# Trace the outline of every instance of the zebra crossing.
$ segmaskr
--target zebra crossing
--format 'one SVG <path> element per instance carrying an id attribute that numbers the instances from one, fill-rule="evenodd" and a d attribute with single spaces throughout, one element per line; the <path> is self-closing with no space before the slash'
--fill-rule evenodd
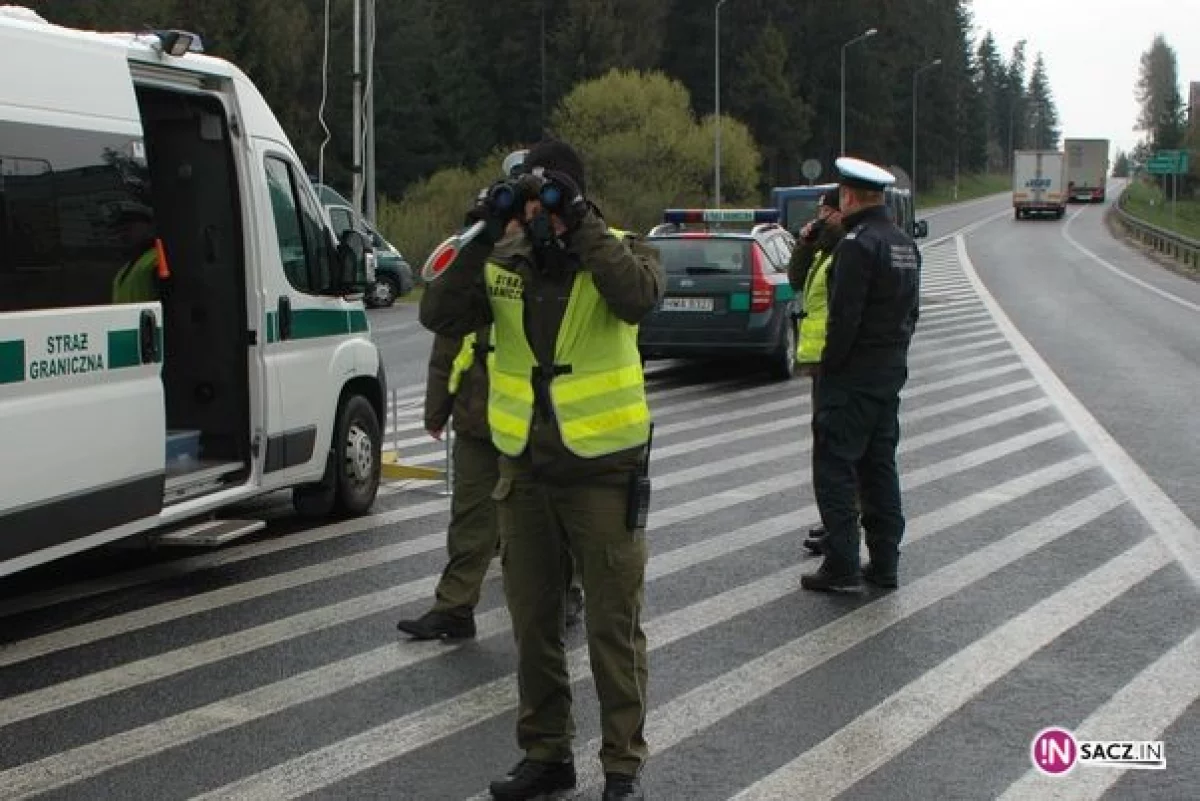
<path id="1" fill-rule="evenodd" d="M 898 591 L 841 598 L 801 592 L 798 577 L 817 566 L 798 545 L 804 531 L 819 520 L 811 489 L 808 382 L 776 383 L 746 371 L 707 375 L 685 364 L 647 367 L 656 428 L 645 617 L 650 663 L 648 797 L 659 799 L 988 798 L 1178 797 L 1200 777 L 1195 741 L 1200 655 L 1197 586 L 1015 349 L 962 269 L 961 252 L 951 240 L 925 250 L 922 314 L 902 403 L 900 463 L 908 523 Z M 514 762 L 515 661 L 497 565 L 489 572 L 471 643 L 408 643 L 393 629 L 396 618 L 426 608 L 443 563 L 448 502 L 437 482 L 406 482 L 383 495 L 371 517 L 298 530 L 281 510 L 261 537 L 226 549 L 137 565 L 76 584 L 0 599 L 0 798 L 274 799 L 289 798 L 487 799 L 481 789 Z M 1166 741 L 1168 770 L 1120 772 L 1085 767 L 1056 780 L 1033 771 L 1028 743 L 1049 724 L 1077 728 L 1081 736 Z M 571 630 L 567 641 L 576 707 L 578 798 L 599 798 L 598 719 L 583 631 Z M 422 434 L 418 389 L 394 396 L 389 433 L 407 463 L 439 465 L 446 447 Z"/>

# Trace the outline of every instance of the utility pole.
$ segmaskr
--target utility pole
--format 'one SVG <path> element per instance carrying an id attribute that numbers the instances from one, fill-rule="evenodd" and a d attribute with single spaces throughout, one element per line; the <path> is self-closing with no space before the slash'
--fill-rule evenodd
<path id="1" fill-rule="evenodd" d="M 540 118 L 541 138 L 545 136 L 547 131 L 546 108 L 546 12 L 545 8 L 546 0 L 542 0 L 540 7 L 540 69 L 541 73 L 540 88 Z"/>
<path id="2" fill-rule="evenodd" d="M 367 40 L 367 54 L 366 63 L 367 85 L 365 104 L 365 183 L 364 216 L 374 226 L 376 219 L 376 165 L 375 142 L 375 108 L 374 57 L 376 41 L 376 0 L 366 0 Z"/>
<path id="3" fill-rule="evenodd" d="M 361 21 L 362 17 L 361 0 L 354 0 L 353 9 L 352 101 L 352 184 L 351 201 L 356 214 L 362 214 L 363 176 L 362 100 L 363 90 L 361 60 Z"/>
<path id="4" fill-rule="evenodd" d="M 715 6 L 714 15 L 715 22 L 714 29 L 714 66 L 715 70 L 714 83 L 715 114 L 714 121 L 714 146 L 715 150 L 714 163 L 714 184 L 715 206 L 718 210 L 721 206 L 721 121 L 720 98 L 720 12 L 722 5 L 728 0 L 718 0 Z"/>
<path id="5" fill-rule="evenodd" d="M 871 28 L 841 46 L 841 113 L 840 136 L 840 155 L 845 157 L 846 121 L 846 49 L 857 42 L 876 35 L 877 29 Z"/>
<path id="6" fill-rule="evenodd" d="M 918 107 L 917 80 L 921 73 L 938 66 L 943 62 L 938 58 L 914 71 L 912 79 L 912 123 L 911 140 L 912 150 L 911 173 L 912 186 L 911 193 L 914 211 L 916 207 L 917 191 L 917 152 L 918 118 L 917 111 Z"/>

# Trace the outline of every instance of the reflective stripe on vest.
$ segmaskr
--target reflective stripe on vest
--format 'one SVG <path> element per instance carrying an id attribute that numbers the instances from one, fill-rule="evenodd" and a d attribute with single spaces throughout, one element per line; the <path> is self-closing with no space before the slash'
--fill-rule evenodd
<path id="1" fill-rule="evenodd" d="M 591 273 L 585 270 L 577 272 L 555 346 L 553 376 L 538 379 L 548 382 L 548 395 L 565 447 L 580 458 L 594 458 L 646 444 L 650 417 L 637 341 L 638 327 L 622 321 L 613 314 L 595 286 Z M 485 275 L 494 321 L 494 365 L 490 375 L 488 419 L 496 449 L 509 456 L 519 456 L 527 446 L 535 402 L 534 371 L 540 369 L 525 334 L 522 278 L 494 262 L 486 263 Z M 624 232 L 611 231 L 620 238 Z"/>
<path id="2" fill-rule="evenodd" d="M 456 394 L 461 384 L 462 378 L 471 368 L 474 363 L 476 353 L 479 348 L 477 341 L 477 332 L 472 332 L 463 338 L 461 348 L 452 363 L 448 383 L 448 389 L 451 394 Z M 493 348 L 489 346 L 486 361 L 486 367 L 490 371 L 494 364 Z"/>
<path id="3" fill-rule="evenodd" d="M 828 271 L 832 263 L 832 253 L 819 252 L 805 281 L 803 305 L 805 313 L 799 323 L 797 361 L 807 364 L 820 362 L 826 339 L 828 307 L 827 285 Z"/>

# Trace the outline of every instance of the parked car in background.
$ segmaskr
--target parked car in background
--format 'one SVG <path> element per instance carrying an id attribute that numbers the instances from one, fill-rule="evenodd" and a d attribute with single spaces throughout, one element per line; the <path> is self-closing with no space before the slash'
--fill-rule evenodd
<path id="1" fill-rule="evenodd" d="M 415 286 L 414 271 L 403 255 L 376 230 L 367 220 L 356 214 L 350 201 L 331 188 L 314 180 L 313 184 L 329 216 L 333 228 L 338 234 L 347 229 L 357 230 L 367 238 L 374 251 L 375 279 L 365 294 L 364 301 L 370 308 L 391 307 L 397 298 L 410 294 Z"/>
<path id="2" fill-rule="evenodd" d="M 799 230 L 816 216 L 817 206 L 821 196 L 827 193 L 838 193 L 838 186 L 835 182 L 815 185 L 780 187 L 773 187 L 771 193 L 771 203 L 779 215 L 779 223 L 794 236 L 798 236 Z M 885 189 L 885 203 L 892 221 L 913 239 L 928 237 L 928 223 L 923 220 L 917 220 L 911 192 L 908 188 L 892 187 Z"/>

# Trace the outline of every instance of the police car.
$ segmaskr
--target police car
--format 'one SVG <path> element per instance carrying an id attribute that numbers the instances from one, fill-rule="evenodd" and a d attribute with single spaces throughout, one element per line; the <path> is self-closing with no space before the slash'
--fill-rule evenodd
<path id="1" fill-rule="evenodd" d="M 644 359 L 754 357 L 760 359 L 775 377 L 786 380 L 795 374 L 796 335 L 794 317 L 799 303 L 787 278 L 787 267 L 796 241 L 778 222 L 779 214 L 775 209 L 671 209 L 664 211 L 663 222 L 648 233 L 645 242 L 658 250 L 668 283 L 663 301 L 640 323 L 639 346 Z"/>

